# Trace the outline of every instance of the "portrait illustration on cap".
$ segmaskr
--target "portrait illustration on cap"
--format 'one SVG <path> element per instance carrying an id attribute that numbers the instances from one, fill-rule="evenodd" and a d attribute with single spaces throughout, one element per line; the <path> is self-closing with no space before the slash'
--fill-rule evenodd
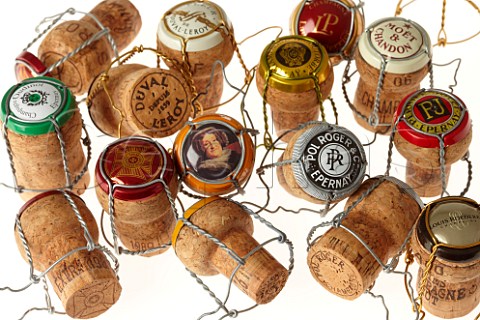
<path id="1" fill-rule="evenodd" d="M 184 157 L 187 161 L 195 174 L 199 177 L 206 180 L 216 180 L 223 179 L 235 171 L 241 160 L 240 145 L 238 138 L 229 128 L 221 124 L 208 124 L 198 127 L 193 130 L 185 142 Z"/>

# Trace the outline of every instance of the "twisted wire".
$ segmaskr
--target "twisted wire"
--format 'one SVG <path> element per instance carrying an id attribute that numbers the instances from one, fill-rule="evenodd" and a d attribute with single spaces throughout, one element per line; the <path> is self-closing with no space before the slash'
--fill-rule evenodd
<path id="1" fill-rule="evenodd" d="M 50 118 L 51 123 L 54 127 L 60 147 L 61 154 L 64 168 L 66 183 L 67 188 L 71 188 L 73 187 L 71 183 L 71 174 L 68 166 L 68 162 L 65 142 L 63 138 L 60 127 L 55 119 Z"/>
<path id="2" fill-rule="evenodd" d="M 41 32 L 29 43 L 27 45 L 23 50 L 23 51 L 27 51 L 30 47 L 44 35 L 53 28 L 64 15 L 68 13 L 73 14 L 71 15 L 75 14 L 75 10 L 74 8 L 70 8 L 66 10 L 66 11 L 55 16 L 49 17 L 51 18 L 55 17 L 47 28 Z M 39 30 L 40 25 L 47 21 L 48 18 L 44 18 L 39 24 L 36 28 L 37 33 Z"/>

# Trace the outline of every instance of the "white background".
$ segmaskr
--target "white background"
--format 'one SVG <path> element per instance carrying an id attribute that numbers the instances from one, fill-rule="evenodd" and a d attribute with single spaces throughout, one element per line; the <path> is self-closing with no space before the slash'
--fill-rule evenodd
<path id="1" fill-rule="evenodd" d="M 120 277 L 123 290 L 120 301 L 98 319 L 195 319 L 203 313 L 215 309 L 215 303 L 186 272 L 171 249 L 164 254 L 151 258 L 120 256 Z M 295 268 L 284 289 L 274 301 L 241 315 L 241 319 L 374 319 L 384 319 L 386 315 L 380 301 L 365 295 L 352 302 L 343 300 L 329 293 L 312 278 L 306 264 L 306 235 L 312 226 L 322 221 L 315 213 L 294 214 L 281 211 L 275 214 L 263 213 L 265 217 L 286 233 L 295 244 Z M 1 12 L 2 48 L 0 52 L 0 90 L 2 94 L 16 82 L 13 70 L 15 57 L 36 35 L 34 28 L 42 18 L 61 12 L 70 7 L 87 12 L 98 2 L 93 0 L 36 1 L 24 0 L 4 3 Z M 298 2 L 285 0 L 237 1 L 218 0 L 233 22 L 237 40 L 241 40 L 264 28 L 275 25 L 283 27 L 283 35 L 288 34 L 289 18 Z M 14 241 L 14 217 L 23 203 L 12 190 L 0 187 L 0 240 L 1 244 L 0 287 L 8 285 L 18 289 L 28 283 L 28 266 L 21 258 Z M 480 37 L 466 43 L 445 47 L 435 47 L 433 53 L 435 63 L 445 63 L 460 57 L 462 62 L 458 75 L 458 84 L 454 92 L 469 106 L 474 126 L 480 120 L 478 92 Z M 390 309 L 390 319 L 414 319 L 403 285 L 403 278 L 382 273 L 374 289 L 374 293 L 383 294 Z M 458 0 L 448 2 L 446 28 L 449 40 L 456 40 L 474 33 L 480 28 L 478 16 L 466 2 Z M 45 306 L 41 284 L 20 293 L 0 292 L 0 319 L 17 319 L 30 307 Z M 154 48 L 156 28 L 162 14 L 177 2 L 172 0 L 154 1 L 134 1 L 142 16 L 143 26 L 134 44 Z M 426 28 L 435 43 L 440 24 L 441 1 L 420 0 L 406 9 L 402 16 L 412 18 Z M 341 125 L 350 128 L 365 143 L 373 135 L 357 125 L 341 94 L 341 75 L 346 63 L 335 66 L 335 82 L 332 94 L 339 110 Z M 262 50 L 277 35 L 277 30 L 270 30 L 242 44 L 240 49 L 249 68 L 257 64 Z M 275 176 L 268 172 L 266 178 L 272 189 L 273 198 L 269 207 L 274 208 L 280 205 L 294 209 L 306 206 L 319 211 L 320 207 L 289 196 L 277 183 Z M 373 176 L 385 172 L 387 150 L 387 137 L 382 136 L 367 152 L 369 164 L 368 172 Z M 367 25 L 379 18 L 394 15 L 396 1 L 367 0 L 365 11 Z M 86 111 L 86 106 L 82 102 L 81 108 L 93 140 L 94 154 L 90 169 L 91 174 L 100 151 L 114 138 L 104 137 L 93 127 Z M 478 135 L 475 130 L 471 148 L 471 159 L 474 165 L 474 176 L 468 197 L 480 200 L 478 164 L 480 159 Z M 251 201 L 262 205 L 265 201 L 265 190 L 254 174 L 243 197 L 238 197 L 237 201 Z M 466 163 L 460 163 L 453 166 L 448 189 L 452 194 L 458 194 L 466 184 Z M 262 129 L 261 97 L 253 85 L 247 96 L 247 109 L 251 112 L 257 128 Z M 434 68 L 436 88 L 446 89 L 452 84 L 455 65 Z M 203 279 L 222 298 L 227 287 L 227 279 L 219 276 Z M 11 175 L 3 142 L 0 153 L 1 182 L 11 183 Z M 230 80 L 237 85 L 242 85 L 242 73 L 236 58 L 227 69 Z M 284 265 L 288 265 L 288 249 L 284 246 L 274 244 L 267 247 Z M 394 165 L 390 174 L 402 179 L 404 175 L 404 159 L 394 150 Z M 251 305 L 251 300 L 236 292 L 229 301 L 229 307 L 239 309 Z M 83 198 L 98 219 L 100 208 L 93 190 L 88 190 Z M 255 238 L 265 240 L 275 235 L 262 225 L 256 225 Z M 220 110 L 239 119 L 239 99 Z M 27 319 L 52 319 L 46 312 L 36 312 L 27 316 Z M 154 58 L 146 52 L 140 62 L 154 67 Z M 357 79 L 356 75 L 347 89 L 352 99 Z M 51 289 L 54 306 L 62 311 L 61 304 Z M 172 147 L 172 137 L 159 141 L 167 148 Z M 331 219 L 343 206 L 343 202 L 324 219 Z M 333 115 L 327 106 L 327 119 L 333 122 Z M 474 319 L 478 309 L 462 319 Z M 189 198 L 181 197 L 186 205 L 193 203 Z M 257 167 L 264 152 L 259 151 Z M 225 96 L 231 95 L 233 91 L 225 90 Z M 267 163 L 279 157 L 276 153 Z M 218 319 L 220 314 L 207 319 Z M 30 50 L 36 52 L 37 44 Z M 428 81 L 424 81 L 423 86 L 428 86 Z M 52 316 L 57 319 L 66 316 Z M 428 314 L 428 319 L 436 318 Z M 403 262 L 398 268 L 403 269 Z"/>

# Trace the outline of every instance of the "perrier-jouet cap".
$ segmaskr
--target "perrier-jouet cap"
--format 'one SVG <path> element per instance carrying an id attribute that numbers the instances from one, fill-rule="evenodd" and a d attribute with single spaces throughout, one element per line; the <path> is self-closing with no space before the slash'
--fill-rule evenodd
<path id="1" fill-rule="evenodd" d="M 471 199 L 464 197 L 443 197 L 430 203 L 425 206 L 420 216 L 416 227 L 416 231 L 419 241 L 425 249 L 429 252 L 433 251 L 433 246 L 437 245 L 436 256 L 448 261 L 457 262 L 467 262 L 480 259 L 480 208 L 478 203 Z"/>
<path id="2" fill-rule="evenodd" d="M 47 77 L 36 77 L 24 80 L 20 83 L 13 86 L 7 91 L 3 98 L 1 106 L 0 115 L 2 122 L 7 122 L 7 128 L 18 134 L 28 135 L 32 136 L 44 134 L 55 131 L 55 128 L 51 120 L 54 119 L 61 128 L 72 116 L 77 106 L 74 96 L 64 83 L 58 80 Z"/>
<path id="3" fill-rule="evenodd" d="M 268 81 L 268 86 L 284 92 L 304 92 L 315 88 L 315 80 L 320 84 L 327 79 L 332 69 L 328 54 L 324 47 L 314 39 L 308 37 L 296 35 L 292 35 L 279 38 L 271 42 L 264 50 L 261 56 L 259 67 L 259 73 L 264 79 Z"/>
<path id="4" fill-rule="evenodd" d="M 464 139 L 468 135 L 471 130 L 471 122 L 468 111 L 464 103 L 456 96 L 449 92 L 437 89 L 422 89 L 407 96 L 401 101 L 394 116 L 394 124 L 398 119 L 397 129 L 398 133 L 407 141 L 417 146 L 425 148 L 439 148 L 439 140 L 443 139 L 445 146 L 453 145 Z"/>

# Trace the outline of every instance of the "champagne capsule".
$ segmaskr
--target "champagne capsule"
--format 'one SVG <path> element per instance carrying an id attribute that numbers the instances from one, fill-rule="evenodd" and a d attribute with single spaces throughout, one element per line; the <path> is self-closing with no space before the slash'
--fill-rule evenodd
<path id="1" fill-rule="evenodd" d="M 444 157 L 445 165 L 446 182 L 447 182 L 451 164 L 461 159 L 467 153 L 472 137 L 472 128 L 469 113 L 464 103 L 456 96 L 446 91 L 435 89 L 422 89 L 407 96 L 402 100 L 394 116 L 393 123 L 398 122 L 394 138 L 394 142 L 397 149 L 407 160 L 407 172 L 406 181 L 420 196 L 429 197 L 440 195 L 442 191 L 441 164 L 441 157 Z M 444 145 L 444 156 L 440 152 L 440 142 Z"/>
<path id="2" fill-rule="evenodd" d="M 334 74 L 328 55 L 324 47 L 314 39 L 302 36 L 287 36 L 279 38 L 268 45 L 262 53 L 256 75 L 256 80 L 258 91 L 264 98 L 266 103 L 270 104 L 275 129 L 278 136 L 282 135 L 287 130 L 292 129 L 305 122 L 317 120 L 320 112 L 320 105 L 330 94 L 333 84 Z M 283 141 L 288 142 L 293 133 L 289 133 L 282 137 Z"/>
<path id="3" fill-rule="evenodd" d="M 291 139 L 282 156 L 282 160 L 297 159 L 299 160 L 277 167 L 278 180 L 285 189 L 294 196 L 316 203 L 337 202 L 351 195 L 362 183 L 365 174 L 367 162 L 362 144 L 352 132 L 345 128 L 323 122 L 317 122 L 304 127 L 296 132 Z"/>
<path id="4" fill-rule="evenodd" d="M 310 1 L 303 1 L 298 4 L 293 13 L 290 20 L 290 32 L 295 35 L 307 36 L 315 39 L 324 46 L 328 54 L 333 65 L 339 64 L 344 58 L 352 56 L 354 48 L 359 36 L 364 30 L 364 19 L 363 14 L 357 6 L 350 0 L 314 0 Z"/>
<path id="5" fill-rule="evenodd" d="M 224 115 L 215 114 L 213 115 L 206 115 L 196 118 L 191 124 L 187 125 L 178 133 L 174 145 L 174 158 L 180 175 L 187 186 L 197 192 L 207 195 L 216 195 L 228 193 L 242 186 L 249 178 L 253 170 L 255 154 L 255 148 L 252 140 L 241 124 L 231 117 Z"/>

